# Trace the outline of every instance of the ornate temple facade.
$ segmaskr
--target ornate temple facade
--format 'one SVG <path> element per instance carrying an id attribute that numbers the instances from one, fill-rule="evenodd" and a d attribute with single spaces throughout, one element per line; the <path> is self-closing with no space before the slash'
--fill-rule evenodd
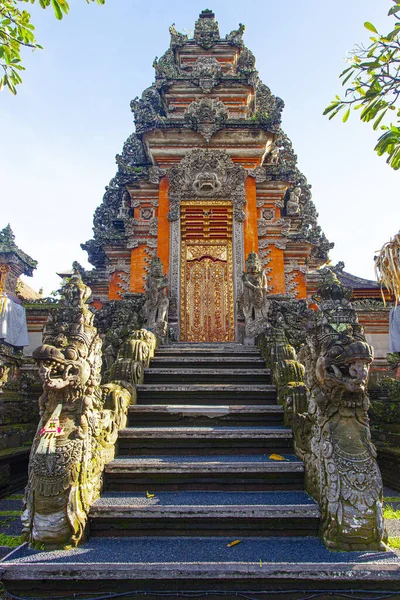
<path id="1" fill-rule="evenodd" d="M 281 127 L 281 115 L 284 104 L 259 78 L 254 55 L 243 43 L 244 25 L 222 38 L 213 12 L 205 9 L 196 22 L 192 40 L 170 27 L 170 47 L 161 58 L 154 60 L 155 82 L 131 103 L 136 131 L 129 136 L 117 158 L 118 171 L 107 188 L 102 202 L 94 215 L 94 238 L 82 245 L 95 269 L 84 277 L 92 289 L 95 306 L 100 307 L 104 301 L 127 298 L 132 294 L 143 293 L 150 262 L 156 256 L 160 258 L 168 281 L 169 312 L 168 323 L 169 339 L 177 341 L 242 341 L 244 336 L 244 315 L 240 304 L 246 260 L 251 252 L 257 253 L 267 279 L 268 296 L 287 296 L 299 299 L 307 298 L 307 275 L 326 262 L 330 245 L 318 224 L 309 184 L 297 167 L 297 159 L 289 139 Z"/>

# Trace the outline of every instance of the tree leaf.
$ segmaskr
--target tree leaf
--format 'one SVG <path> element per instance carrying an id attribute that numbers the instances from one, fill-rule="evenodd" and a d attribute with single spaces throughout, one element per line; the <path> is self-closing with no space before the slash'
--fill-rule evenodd
<path id="1" fill-rule="evenodd" d="M 63 13 L 59 4 L 57 0 L 51 0 L 52 5 L 54 12 L 55 15 L 58 20 L 62 20 L 63 16 Z"/>
<path id="2" fill-rule="evenodd" d="M 374 33 L 378 33 L 377 29 L 375 28 L 373 24 L 369 22 L 365 22 L 364 25 L 365 28 L 370 31 Z"/>
<path id="3" fill-rule="evenodd" d="M 350 115 L 350 110 L 351 110 L 349 107 L 348 109 L 345 113 L 342 118 L 342 121 L 343 123 L 347 121 Z"/>
<path id="4" fill-rule="evenodd" d="M 234 546 L 237 545 L 243 541 L 241 540 L 235 540 L 227 544 L 228 549 L 229 548 Z"/>

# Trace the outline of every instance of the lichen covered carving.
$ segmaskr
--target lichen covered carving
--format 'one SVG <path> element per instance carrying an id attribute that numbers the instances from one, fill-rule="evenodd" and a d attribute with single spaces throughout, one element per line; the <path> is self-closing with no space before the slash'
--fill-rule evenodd
<path id="1" fill-rule="evenodd" d="M 144 327 L 150 330 L 157 336 L 163 339 L 166 335 L 167 331 L 168 311 L 169 301 L 166 294 L 166 290 L 168 285 L 168 279 L 163 273 L 163 268 L 162 263 L 159 257 L 154 257 L 151 262 L 149 273 L 146 279 L 146 288 L 143 312 L 145 320 Z"/>
<path id="2" fill-rule="evenodd" d="M 194 39 L 198 45 L 205 49 L 211 49 L 220 39 L 219 27 L 214 14 L 210 9 L 205 9 L 200 15 L 195 24 Z"/>
<path id="3" fill-rule="evenodd" d="M 178 166 L 170 168 L 169 173 L 170 189 L 169 187 L 170 207 L 169 220 L 174 221 L 180 218 L 180 204 L 182 199 L 212 198 L 231 198 L 234 208 L 235 220 L 244 221 L 245 190 L 244 185 L 246 177 L 246 170 L 240 165 L 234 164 L 226 151 L 222 150 L 195 149 L 188 152 Z"/>
<path id="4" fill-rule="evenodd" d="M 225 105 L 219 100 L 207 98 L 200 99 L 202 100 L 192 102 L 189 106 L 185 114 L 185 121 L 193 130 L 198 131 L 205 139 L 208 144 L 213 134 L 224 127 L 229 115 Z"/>
<path id="5" fill-rule="evenodd" d="M 219 84 L 222 77 L 222 69 L 216 58 L 212 57 L 199 57 L 194 63 L 191 74 L 191 81 L 200 87 L 204 93 L 209 93 L 213 88 Z"/>
<path id="6" fill-rule="evenodd" d="M 43 384 L 43 393 L 39 402 L 41 418 L 32 447 L 23 517 L 23 538 L 38 548 L 75 546 L 85 535 L 88 512 L 92 503 L 100 494 L 104 465 L 114 457 L 115 445 L 119 429 L 126 424 L 128 405 L 135 401 L 134 378 L 126 379 L 118 372 L 118 381 L 111 381 L 101 386 L 102 342 L 96 328 L 93 324 L 94 316 L 87 303 L 91 294 L 90 289 L 82 281 L 81 275 L 75 272 L 63 288 L 63 299 L 61 307 L 50 312 L 44 333 L 44 344 L 33 352 L 33 356 L 39 366 L 39 374 Z M 135 361 L 136 356 L 130 356 L 131 363 Z"/>
<path id="7" fill-rule="evenodd" d="M 267 297 L 267 278 L 265 274 L 260 260 L 258 256 L 255 252 L 251 252 L 246 261 L 246 270 L 243 274 L 242 278 L 243 284 L 243 291 L 240 300 L 240 307 L 243 313 L 245 320 L 245 333 L 244 344 L 253 344 L 256 337 L 265 330 L 268 320 L 269 301 Z"/>
<path id="8" fill-rule="evenodd" d="M 305 462 L 307 490 L 319 501 L 322 513 L 321 535 L 324 542 L 329 548 L 339 550 L 384 550 L 386 538 L 382 510 L 382 480 L 376 460 L 376 452 L 371 440 L 367 411 L 370 404 L 366 389 L 370 365 L 373 359 L 373 349 L 366 342 L 355 311 L 349 300 L 352 290 L 341 285 L 335 274 L 327 268 L 322 285 L 318 290 L 319 308 L 308 322 L 306 343 L 299 353 L 299 360 L 304 364 L 306 371 L 305 381 L 309 390 L 307 410 L 298 416 L 295 427 L 296 451 Z"/>

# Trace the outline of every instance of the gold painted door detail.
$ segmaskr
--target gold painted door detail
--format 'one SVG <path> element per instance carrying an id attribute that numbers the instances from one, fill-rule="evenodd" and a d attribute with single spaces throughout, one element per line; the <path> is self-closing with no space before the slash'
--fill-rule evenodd
<path id="1" fill-rule="evenodd" d="M 232 212 L 231 204 L 219 202 L 215 203 L 199 204 L 193 202 L 182 205 L 182 224 L 181 271 L 181 340 L 192 342 L 221 342 L 234 340 L 233 278 L 232 261 L 232 236 L 231 232 Z"/>

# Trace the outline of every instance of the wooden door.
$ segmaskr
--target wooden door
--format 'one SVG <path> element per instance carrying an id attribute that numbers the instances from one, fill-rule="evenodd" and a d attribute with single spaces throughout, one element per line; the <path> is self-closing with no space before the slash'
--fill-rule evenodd
<path id="1" fill-rule="evenodd" d="M 229 202 L 211 202 L 205 203 L 183 203 L 181 217 L 181 341 L 198 342 L 221 342 L 234 340 L 233 270 L 232 265 L 232 206 Z"/>

